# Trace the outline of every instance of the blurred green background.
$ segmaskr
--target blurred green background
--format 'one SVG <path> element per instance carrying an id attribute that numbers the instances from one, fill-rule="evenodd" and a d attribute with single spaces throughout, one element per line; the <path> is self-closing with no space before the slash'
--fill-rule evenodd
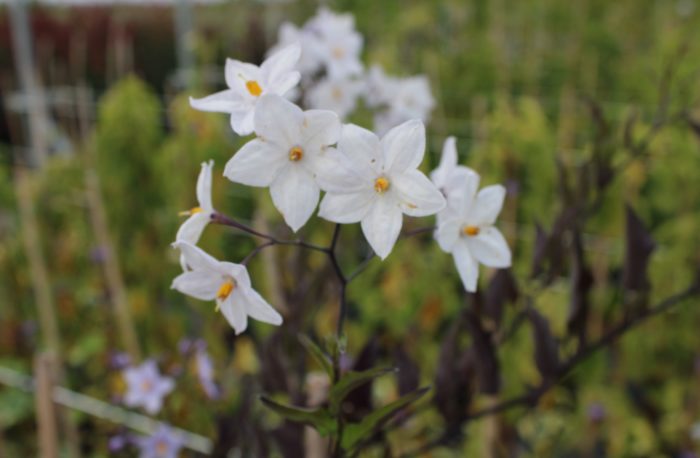
<path id="1" fill-rule="evenodd" d="M 21 116 L 6 107 L 18 85 L 12 56 L 9 12 L 0 9 L 0 78 L 5 108 L 0 158 L 0 365 L 31 374 L 34 353 L 44 346 L 24 234 L 29 223 L 19 212 L 17 169 L 25 171 L 48 275 L 44 285 L 57 314 L 67 387 L 106 401 L 124 388 L 119 372 L 107 369 L 111 354 L 125 349 L 111 308 L 104 247 L 95 229 L 86 169 L 96 172 L 108 228 L 142 356 L 158 357 L 165 372 L 182 374 L 159 419 L 215 439 L 215 415 L 234 414 L 242 403 L 241 381 L 261 373 L 260 343 L 272 329 L 253 323 L 251 332 L 235 338 L 211 304 L 194 301 L 168 289 L 180 268 L 170 244 L 180 223 L 177 213 L 195 205 L 194 185 L 202 160 L 215 159 L 214 204 L 218 210 L 280 234 L 288 234 L 266 191 L 233 184 L 222 178 L 223 165 L 245 141 L 232 135 L 226 115 L 197 112 L 188 106 L 188 97 L 218 91 L 222 81 L 213 79 L 226 57 L 258 63 L 276 40 L 277 27 L 285 19 L 302 25 L 319 6 L 313 1 L 273 2 L 235 1 L 193 8 L 194 33 L 186 38 L 196 62 L 192 86 L 186 89 L 173 78 L 177 66 L 170 7 L 31 7 L 38 75 L 44 88 L 87 87 L 89 98 L 49 106 L 59 137 L 70 140 L 35 169 L 21 161 L 30 142 L 21 129 Z M 650 264 L 652 303 L 688 286 L 700 260 L 700 130 L 685 122 L 668 124 L 652 141 L 647 155 L 628 161 L 623 146 L 624 137 L 640 138 L 656 120 L 668 66 L 674 75 L 664 104 L 700 121 L 700 3 L 690 0 L 475 1 L 339 0 L 326 3 L 337 12 L 352 12 L 365 39 L 364 63 L 380 63 L 391 75 L 427 74 L 437 103 L 430 123 L 425 172 L 436 166 L 445 136 L 456 135 L 461 162 L 482 174 L 482 185 L 504 183 L 510 192 L 499 223 L 514 252 L 514 274 L 528 290 L 536 223 L 549 227 L 560 206 L 556 158 L 572 172 L 592 154 L 596 131 L 587 100 L 593 100 L 603 109 L 612 133 L 608 149 L 614 163 L 625 167 L 605 194 L 603 206 L 585 228 L 584 250 L 594 277 L 589 327 L 595 335 L 618 316 L 619 282 L 624 253 L 624 203 L 632 204 L 651 230 L 658 245 Z M 521 456 L 592 456 L 649 457 L 700 453 L 700 312 L 695 301 L 690 301 L 634 330 L 608 350 L 593 357 L 571 374 L 579 389 L 555 388 L 533 409 L 519 409 L 469 424 L 465 441 L 455 449 L 436 448 L 424 456 L 489 456 L 491 438 L 519 437 Z M 465 300 L 452 260 L 427 235 L 402 241 L 385 263 L 375 259 L 349 289 L 348 352 L 355 356 L 373 336 L 399 344 L 420 368 L 420 380 L 430 385 L 440 364 L 440 345 L 451 321 Z M 252 262 L 251 277 L 264 296 L 275 305 L 314 301 L 298 327 L 322 338 L 334 333 L 337 303 L 324 285 L 324 257 L 299 257 L 290 249 L 279 249 Z M 0 440 L 6 457 L 35 455 L 34 403 L 30 395 L 0 385 Z M 522 328 L 499 351 L 503 374 L 503 399 L 539 382 L 530 330 Z M 200 390 L 188 362 L 178 352 L 178 342 L 184 338 L 204 338 L 214 359 L 218 379 L 227 394 L 222 400 L 209 401 Z M 426 408 L 387 437 L 396 452 L 414 450 L 445 428 L 435 409 Z M 554 335 L 564 335 L 570 292 L 569 279 L 564 275 L 538 292 L 535 306 L 549 319 Z M 256 245 L 252 238 L 214 225 L 205 231 L 201 246 L 218 257 L 238 262 Z M 87 456 L 106 456 L 108 439 L 118 428 L 74 411 Z M 345 231 L 343 263 L 350 272 L 364 255 L 357 226 Z M 302 230 L 304 239 L 327 244 L 333 225 L 316 219 Z M 384 403 L 398 396 L 395 379 L 376 382 L 372 396 Z M 254 403 L 255 415 L 268 426 L 279 420 Z M 371 127 L 369 113 L 361 108 L 351 121 Z M 475 395 L 476 406 L 494 402 L 489 396 Z M 517 304 L 505 309 L 505 322 L 516 314 Z M 432 223 L 407 220 L 408 229 Z"/>

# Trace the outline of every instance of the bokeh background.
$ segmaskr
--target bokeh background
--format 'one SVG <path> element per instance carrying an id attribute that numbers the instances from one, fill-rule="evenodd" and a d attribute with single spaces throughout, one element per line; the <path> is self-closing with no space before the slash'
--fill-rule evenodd
<path id="1" fill-rule="evenodd" d="M 225 57 L 259 63 L 275 41 L 282 20 L 303 24 L 320 5 L 308 0 L 147 3 L 68 2 L 9 3 L 0 4 L 0 368 L 0 457 L 34 456 L 38 451 L 35 398 L 21 377 L 35 374 L 35 356 L 50 351 L 61 368 L 60 386 L 118 406 L 125 388 L 117 357 L 127 351 L 135 362 L 150 356 L 178 383 L 157 418 L 220 443 L 223 436 L 241 456 L 292 456 L 277 436 L 266 449 L 251 438 L 278 427 L 280 420 L 256 402 L 258 393 L 285 393 L 276 371 L 297 373 L 297 389 L 303 392 L 303 350 L 265 325 L 253 324 L 250 332 L 237 337 L 210 304 L 193 301 L 169 289 L 180 269 L 170 244 L 181 221 L 177 213 L 194 206 L 194 186 L 201 161 L 215 159 L 214 201 L 216 208 L 245 222 L 286 235 L 285 227 L 265 192 L 230 183 L 218 172 L 244 141 L 231 133 L 227 116 L 191 110 L 187 99 L 222 89 Z M 499 223 L 514 252 L 513 274 L 522 290 L 537 289 L 535 304 L 556 335 L 565 335 L 572 290 L 566 267 L 544 286 L 528 284 L 538 225 L 550 228 L 561 206 L 558 164 L 570 171 L 591 155 L 599 126 L 591 116 L 591 103 L 602 110 L 613 134 L 607 148 L 623 168 L 585 228 L 583 246 L 592 274 L 590 333 L 597 334 L 619 315 L 620 283 L 625 251 L 625 203 L 633 206 L 653 235 L 657 245 L 649 265 L 652 303 L 683 289 L 694 277 L 700 257 L 700 113 L 700 4 L 693 0 L 584 0 L 573 2 L 550 0 L 338 0 L 325 3 L 335 11 L 352 13 L 365 41 L 363 59 L 397 75 L 426 74 L 437 102 L 428 125 L 427 171 L 435 166 L 445 137 L 456 135 L 461 162 L 481 172 L 482 184 L 505 183 L 509 195 Z M 693 456 L 700 451 L 700 316 L 697 300 L 690 300 L 651 320 L 580 365 L 564 384 L 549 391 L 536 405 L 469 422 L 459 443 L 429 449 L 423 456 Z M 380 347 L 377 358 L 410 367 L 416 383 L 432 385 L 441 368 L 454 366 L 458 358 L 440 350 L 454 318 L 467 304 L 450 256 L 441 252 L 428 235 L 403 240 L 385 263 L 375 259 L 349 289 L 348 356 L 356 361 Z M 322 339 L 334 333 L 337 307 L 325 258 L 279 247 L 252 262 L 251 274 L 265 298 L 284 309 L 304 308 L 292 327 Z M 499 350 L 503 400 L 540 381 L 530 330 L 521 326 Z M 76 429 L 73 440 L 61 434 L 63 456 L 79 448 L 84 456 L 110 456 L 110 440 L 127 427 L 71 408 L 63 413 Z M 384 437 L 395 455 L 418 449 L 448 427 L 445 417 L 426 400 L 411 419 Z M 219 257 L 239 262 L 255 245 L 255 239 L 214 225 L 206 230 L 200 246 Z M 199 386 L 184 339 L 206 342 L 224 397 L 210 400 Z M 647 154 L 626 160 L 624 138 L 642 134 L 658 120 L 659 105 L 682 110 L 683 122 L 669 124 L 650 142 Z M 343 261 L 350 271 L 367 252 L 356 227 L 349 230 Z M 398 397 L 400 378 L 387 377 L 375 381 L 370 397 L 383 404 Z M 333 226 L 318 219 L 304 229 L 304 238 L 326 244 Z M 469 397 L 475 405 L 489 405 L 495 397 L 474 391 Z M 350 120 L 370 128 L 372 118 L 361 108 Z M 134 327 L 123 330 L 117 313 L 127 307 Z M 518 314 L 517 300 L 502 311 L 505 324 Z M 366 451 L 367 456 L 387 456 L 380 445 Z M 135 447 L 112 452 L 118 456 L 136 456 Z M 287 361 L 274 352 L 286 345 Z M 427 222 L 408 221 L 409 230 Z M 484 272 L 483 287 L 494 273 Z M 181 456 L 202 456 L 185 449 Z"/>

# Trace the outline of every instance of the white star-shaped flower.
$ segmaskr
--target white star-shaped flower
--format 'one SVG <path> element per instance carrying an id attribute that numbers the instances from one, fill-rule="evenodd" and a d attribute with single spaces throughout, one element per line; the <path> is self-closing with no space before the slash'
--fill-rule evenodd
<path id="1" fill-rule="evenodd" d="M 461 279 L 466 290 L 472 292 L 476 291 L 479 272 L 478 263 L 494 268 L 505 268 L 511 266 L 511 253 L 506 241 L 500 231 L 493 226 L 503 204 L 505 196 L 505 188 L 499 184 L 486 187 L 477 193 L 479 182 L 479 175 L 473 174 L 461 182 L 460 195 L 465 196 L 459 200 L 459 205 L 440 217 L 435 235 L 437 242 L 444 251 L 452 254 Z"/>
<path id="2" fill-rule="evenodd" d="M 388 110 L 378 113 L 375 117 L 375 130 L 380 133 L 385 132 L 389 129 L 399 124 L 411 119 L 419 119 L 426 122 L 430 117 L 430 114 L 436 102 L 431 94 L 429 80 L 423 75 L 419 75 L 411 77 L 398 79 L 393 82 L 395 86 L 391 88 L 391 96 L 388 101 Z"/>
<path id="3" fill-rule="evenodd" d="M 139 366 L 129 367 L 122 372 L 127 385 L 127 391 L 124 398 L 124 403 L 130 407 L 142 407 L 151 415 L 158 413 L 162 406 L 163 398 L 173 390 L 174 384 L 172 378 L 161 376 L 154 360 L 147 360 Z"/>
<path id="4" fill-rule="evenodd" d="M 431 179 L 436 186 L 443 194 L 447 201 L 446 207 L 439 215 L 439 217 L 456 209 L 461 207 L 464 198 L 472 198 L 463 194 L 463 182 L 478 183 L 479 179 L 478 174 L 474 171 L 466 166 L 458 165 L 458 161 L 455 137 L 450 136 L 445 140 L 439 165 L 430 175 Z"/>
<path id="5" fill-rule="evenodd" d="M 357 100 L 364 90 L 364 82 L 352 79 L 325 79 L 315 84 L 308 92 L 306 99 L 309 106 L 316 109 L 325 109 L 330 110 L 338 114 L 341 119 L 353 112 L 357 104 Z"/>
<path id="6" fill-rule="evenodd" d="M 374 133 L 353 124 L 343 126 L 338 148 L 342 154 L 343 160 L 327 173 L 338 186 L 327 193 L 321 204 L 319 216 L 334 222 L 346 224 L 360 222 L 364 235 L 377 255 L 385 259 L 391 251 L 399 235 L 402 226 L 403 214 L 420 217 L 438 213 L 445 205 L 445 200 L 440 192 L 426 176 L 417 169 L 423 159 L 425 147 L 425 128 L 422 122 L 413 120 L 394 128 L 380 140 Z"/>
<path id="7" fill-rule="evenodd" d="M 334 187 L 333 183 L 324 184 L 327 169 L 333 166 L 332 158 L 340 154 L 329 146 L 337 142 L 341 126 L 338 116 L 331 111 L 321 110 L 303 111 L 292 103 L 278 96 L 269 95 L 261 98 L 255 117 L 255 132 L 257 137 L 243 146 L 226 164 L 224 175 L 231 181 L 251 186 L 269 187 L 273 203 L 282 214 L 286 223 L 295 232 L 307 222 L 318 204 L 320 190 Z"/>
<path id="8" fill-rule="evenodd" d="M 305 25 L 305 29 L 317 37 L 318 50 L 318 57 L 325 66 L 328 76 L 334 79 L 339 79 L 361 74 L 364 69 L 360 59 L 363 43 L 363 37 L 354 29 L 354 17 L 350 14 L 337 14 L 326 8 L 321 8 L 316 15 Z"/>
<path id="9" fill-rule="evenodd" d="M 280 27 L 278 35 L 278 43 L 267 54 L 271 56 L 282 49 L 293 44 L 298 44 L 301 48 L 301 55 L 296 68 L 301 72 L 302 76 L 308 77 L 318 71 L 322 64 L 320 57 L 320 52 L 321 46 L 318 36 L 310 32 L 304 28 L 299 28 L 295 25 L 285 21 Z"/>
<path id="10" fill-rule="evenodd" d="M 180 214 L 189 217 L 179 228 L 176 237 L 176 241 L 185 241 L 193 244 L 197 244 L 205 228 L 211 220 L 211 216 L 215 213 L 212 203 L 211 193 L 212 187 L 212 176 L 213 160 L 201 163 L 201 170 L 197 181 L 196 190 L 196 195 L 199 205 Z M 181 264 L 184 262 L 181 256 Z M 184 263 L 183 270 L 186 270 Z"/>
<path id="11" fill-rule="evenodd" d="M 228 262 L 219 261 L 199 248 L 187 242 L 178 241 L 173 244 L 184 255 L 186 263 L 191 270 L 186 271 L 174 279 L 171 287 L 185 294 L 201 300 L 210 301 L 215 299 L 217 306 L 237 334 L 244 332 L 247 327 L 248 317 L 274 325 L 280 325 L 283 321 L 281 315 L 252 288 L 249 275 L 245 266 Z"/>
<path id="12" fill-rule="evenodd" d="M 300 57 L 301 49 L 299 44 L 292 44 L 269 57 L 259 66 L 227 58 L 225 70 L 225 78 L 229 89 L 216 93 L 200 99 L 190 99 L 191 106 L 202 111 L 222 112 L 231 114 L 231 124 L 234 131 L 238 134 L 243 136 L 252 133 L 254 129 L 254 116 L 258 102 L 264 94 L 270 94 L 283 95 L 296 86 L 300 79 L 300 73 L 294 69 Z"/>

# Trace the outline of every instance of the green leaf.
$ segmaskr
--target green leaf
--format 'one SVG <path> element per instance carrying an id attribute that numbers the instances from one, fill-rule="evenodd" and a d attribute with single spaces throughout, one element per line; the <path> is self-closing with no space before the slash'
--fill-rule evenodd
<path id="1" fill-rule="evenodd" d="M 389 404 L 379 409 L 372 412 L 363 418 L 361 422 L 352 424 L 347 424 L 343 430 L 342 447 L 345 450 L 349 450 L 355 447 L 364 440 L 368 439 L 399 411 L 420 398 L 431 389 L 429 387 L 425 387 L 412 392 Z"/>
<path id="2" fill-rule="evenodd" d="M 332 362 L 329 356 L 314 342 L 310 338 L 300 333 L 298 337 L 300 342 L 316 361 L 325 371 L 331 380 L 333 379 L 333 367 Z"/>
<path id="3" fill-rule="evenodd" d="M 330 412 L 336 414 L 340 409 L 342 402 L 348 394 L 357 388 L 365 384 L 382 375 L 395 371 L 395 368 L 375 368 L 361 372 L 350 371 L 343 376 L 331 389 L 329 394 Z"/>
<path id="4" fill-rule="evenodd" d="M 337 424 L 327 409 L 311 409 L 296 407 L 280 404 L 265 396 L 261 396 L 261 400 L 265 406 L 287 419 L 291 421 L 307 424 L 313 427 L 323 436 L 327 436 L 335 433 Z"/>

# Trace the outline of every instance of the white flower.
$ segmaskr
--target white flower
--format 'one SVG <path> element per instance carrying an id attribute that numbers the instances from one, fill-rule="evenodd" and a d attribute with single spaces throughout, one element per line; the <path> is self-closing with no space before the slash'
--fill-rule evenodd
<path id="1" fill-rule="evenodd" d="M 141 406 L 151 415 L 158 413 L 162 406 L 163 398 L 174 389 L 174 382 L 172 378 L 161 376 L 154 360 L 147 360 L 139 366 L 129 367 L 122 372 L 127 385 L 127 391 L 124 398 L 124 403 L 130 407 L 136 407 Z"/>
<path id="2" fill-rule="evenodd" d="M 318 37 L 314 34 L 303 28 L 299 28 L 295 25 L 285 21 L 280 27 L 278 37 L 278 43 L 269 51 L 268 55 L 272 55 L 284 48 L 293 44 L 298 44 L 301 49 L 301 55 L 296 68 L 300 71 L 303 76 L 309 76 L 318 71 L 322 63 L 320 59 L 320 51 L 321 45 Z"/>
<path id="3" fill-rule="evenodd" d="M 337 80 L 331 79 L 324 79 L 313 86 L 309 91 L 307 95 L 307 103 L 311 108 L 331 110 L 338 114 L 339 118 L 344 118 L 354 110 L 357 104 L 357 100 L 364 89 L 364 83 L 358 80 L 348 79 Z"/>
<path id="4" fill-rule="evenodd" d="M 505 268 L 511 266 L 511 253 L 506 241 L 500 231 L 493 225 L 502 207 L 505 196 L 505 188 L 500 185 L 487 186 L 477 193 L 479 182 L 479 176 L 475 174 L 469 176 L 461 185 L 461 195 L 466 197 L 460 200 L 460 205 L 441 217 L 435 235 L 437 242 L 444 251 L 452 254 L 461 279 L 466 290 L 472 292 L 476 291 L 479 272 L 478 267 L 479 263 L 495 268 Z"/>
<path id="5" fill-rule="evenodd" d="M 328 176 L 337 185 L 336 189 L 330 189 L 321 204 L 319 216 L 338 223 L 350 223 L 361 222 L 363 233 L 377 255 L 385 259 L 391 251 L 401 230 L 403 214 L 411 216 L 425 216 L 437 213 L 445 206 L 445 200 L 439 191 L 422 172 L 417 169 L 423 158 L 425 147 L 425 128 L 421 121 L 413 120 L 396 127 L 380 140 L 375 134 L 352 124 L 343 126 L 338 146 L 343 158 L 334 169 L 328 171 Z"/>
<path id="6" fill-rule="evenodd" d="M 479 178 L 475 171 L 465 166 L 458 165 L 458 161 L 455 137 L 450 136 L 445 140 L 439 165 L 430 175 L 431 180 L 447 199 L 447 206 L 439 215 L 439 217 L 456 209 L 461 207 L 465 198 L 472 198 L 471 195 L 466 196 L 463 191 L 463 182 L 475 183 L 478 187 Z"/>
<path id="7" fill-rule="evenodd" d="M 181 251 L 190 270 L 183 273 L 174 279 L 171 287 L 185 294 L 201 300 L 209 301 L 215 300 L 218 308 L 238 335 L 247 329 L 248 316 L 257 320 L 279 326 L 283 321 L 281 315 L 252 288 L 249 276 L 245 266 L 228 262 L 219 261 L 199 248 L 187 242 L 177 241 L 172 245 Z"/>
<path id="8" fill-rule="evenodd" d="M 176 237 L 176 241 L 186 241 L 195 245 L 199 240 L 203 231 L 211 220 L 211 216 L 215 213 L 212 203 L 211 193 L 212 185 L 212 176 L 213 160 L 201 163 L 201 170 L 197 181 L 196 190 L 196 194 L 198 202 L 198 206 L 181 213 L 181 215 L 190 217 L 179 227 Z M 183 266 L 183 270 L 187 270 L 183 259 L 181 256 L 181 263 Z"/>
<path id="9" fill-rule="evenodd" d="M 298 44 L 293 44 L 281 50 L 265 60 L 260 67 L 250 64 L 230 59 L 226 60 L 225 76 L 228 89 L 200 99 L 190 99 L 191 106 L 202 111 L 222 112 L 231 114 L 231 124 L 234 131 L 240 135 L 247 135 L 253 132 L 254 126 L 253 122 L 257 104 L 261 97 L 266 94 L 272 94 L 283 95 L 298 84 L 301 75 L 294 68 L 300 57 L 301 49 Z"/>
<path id="10" fill-rule="evenodd" d="M 388 102 L 389 106 L 388 111 L 379 113 L 375 118 L 375 130 L 380 133 L 385 131 L 394 126 L 411 119 L 419 119 L 423 121 L 427 121 L 435 104 L 434 98 L 432 96 L 428 79 L 423 75 L 420 75 L 411 77 L 398 79 L 392 84 L 396 85 L 389 90 L 391 94 Z"/>
<path id="11" fill-rule="evenodd" d="M 354 28 L 354 17 L 350 14 L 337 14 L 325 8 L 321 8 L 315 17 L 308 22 L 305 27 L 308 31 L 317 37 L 318 51 L 318 57 L 325 66 L 329 77 L 336 79 L 362 74 L 363 66 L 360 60 L 363 42 L 362 36 Z"/>
<path id="12" fill-rule="evenodd" d="M 390 101 L 398 90 L 398 79 L 393 77 L 387 76 L 381 66 L 376 64 L 371 66 L 365 77 L 365 100 L 367 105 L 371 108 L 376 108 L 382 105 L 388 105 Z"/>
<path id="13" fill-rule="evenodd" d="M 307 222 L 318 204 L 320 189 L 327 189 L 324 185 L 325 170 L 333 165 L 332 158 L 340 153 L 328 146 L 337 142 L 340 131 L 340 121 L 335 113 L 323 110 L 303 111 L 292 103 L 278 96 L 269 95 L 261 98 L 255 117 L 255 130 L 257 137 L 243 146 L 226 164 L 224 175 L 232 181 L 251 186 L 269 187 L 273 203 L 282 214 L 286 222 L 295 232 Z"/>

